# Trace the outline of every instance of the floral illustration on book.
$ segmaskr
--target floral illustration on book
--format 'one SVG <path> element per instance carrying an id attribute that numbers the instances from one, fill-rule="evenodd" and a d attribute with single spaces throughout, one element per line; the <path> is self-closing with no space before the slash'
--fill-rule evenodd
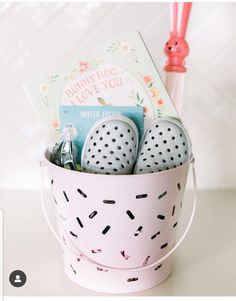
<path id="1" fill-rule="evenodd" d="M 56 83 L 59 78 L 59 74 L 52 74 L 54 75 L 49 75 L 44 82 L 39 85 L 39 95 L 42 105 L 49 108 L 49 107 L 52 102 L 51 96 L 54 84 Z M 80 75 L 90 70 L 94 70 L 99 66 L 100 62 L 101 61 L 97 60 L 93 59 L 94 60 L 83 61 L 79 61 L 76 65 L 76 67 L 71 70 L 69 74 L 64 76 L 64 82 L 65 84 L 70 81 L 72 80 L 76 80 Z M 58 121 L 56 117 L 55 116 L 52 120 L 51 124 L 52 128 L 56 128 L 57 129 L 59 125 Z"/>
<path id="2" fill-rule="evenodd" d="M 48 107 L 50 104 L 50 99 L 49 95 L 51 90 L 51 86 L 58 80 L 59 76 L 58 74 L 54 74 L 56 75 L 51 75 L 47 77 L 46 81 L 40 84 L 39 89 L 40 95 L 39 93 L 40 99 L 43 104 L 44 105 Z"/>
<path id="3" fill-rule="evenodd" d="M 149 75 L 141 76 L 142 80 L 148 92 L 149 96 L 150 103 L 154 114 L 155 118 L 159 118 L 162 117 L 162 111 L 166 110 L 165 109 L 165 107 L 164 100 L 158 95 L 160 94 L 158 90 L 155 86 L 152 77 Z M 136 105 L 144 108 L 145 117 L 148 112 L 150 108 L 148 106 L 144 106 L 144 98 L 140 96 L 138 92 L 133 90 L 131 93 L 130 98 L 134 100 Z"/>
<path id="4" fill-rule="evenodd" d="M 118 53 L 129 56 L 129 57 L 137 63 L 139 63 L 139 59 L 137 55 L 136 50 L 130 43 L 126 42 L 122 42 L 116 41 L 118 42 L 112 42 L 110 46 L 108 47 L 106 51 L 112 53 L 110 54 Z"/>
<path id="5" fill-rule="evenodd" d="M 146 76 L 142 76 L 142 78 L 146 88 L 148 91 L 151 98 L 152 106 L 155 113 L 155 117 L 159 118 L 162 117 L 162 111 L 166 110 L 165 109 L 165 103 L 163 99 L 160 96 L 159 90 L 157 88 L 154 84 L 154 82 L 151 76 L 149 75 L 144 75 Z"/>
<path id="6" fill-rule="evenodd" d="M 98 97 L 98 103 L 103 106 L 112 106 L 112 103 L 111 103 L 107 101 L 101 97 Z"/>
<path id="7" fill-rule="evenodd" d="M 76 80 L 80 75 L 92 70 L 95 70 L 101 63 L 101 61 L 99 60 L 94 59 L 90 60 L 85 60 L 79 61 L 76 65 L 71 71 L 69 74 L 64 77 L 65 83 L 72 80 Z"/>

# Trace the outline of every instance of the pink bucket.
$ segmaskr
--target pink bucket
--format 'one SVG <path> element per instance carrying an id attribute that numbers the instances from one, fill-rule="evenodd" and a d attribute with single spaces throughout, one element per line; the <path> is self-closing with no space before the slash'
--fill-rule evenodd
<path id="1" fill-rule="evenodd" d="M 92 290 L 109 293 L 129 293 L 147 289 L 157 285 L 167 278 L 172 268 L 172 255 L 187 233 L 194 215 L 196 196 L 189 223 L 181 239 L 176 243 L 176 232 L 178 228 L 179 219 L 189 167 L 193 158 L 183 165 L 171 170 L 151 174 L 129 175 L 99 175 L 72 171 L 57 166 L 48 161 L 47 156 L 42 165 L 48 166 L 51 186 L 55 204 L 58 227 L 58 235 L 53 229 L 49 221 L 45 210 L 42 190 L 42 203 L 47 222 L 56 237 L 60 242 L 63 250 L 65 273 L 71 280 L 81 286 Z M 194 181 L 195 185 L 195 174 L 193 169 Z"/>

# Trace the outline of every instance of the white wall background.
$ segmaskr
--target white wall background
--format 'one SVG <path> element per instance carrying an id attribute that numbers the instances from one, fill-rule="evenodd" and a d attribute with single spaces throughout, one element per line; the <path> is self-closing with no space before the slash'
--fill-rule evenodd
<path id="1" fill-rule="evenodd" d="M 43 73 L 47 74 L 49 69 L 71 56 L 80 48 L 86 49 L 129 30 L 138 29 L 142 34 L 162 76 L 164 76 L 163 67 L 165 60 L 163 53 L 163 46 L 168 38 L 168 21 L 169 8 L 167 3 L 43 3 L 39 4 L 29 3 L 18 3 L 12 4 L 0 3 L 0 137 L 1 141 L 0 154 L 0 189 L 39 188 L 38 163 L 45 145 L 46 138 L 43 133 L 39 122 L 21 87 L 29 79 L 34 78 Z M 191 52 L 187 60 L 188 71 L 186 80 L 185 99 L 183 111 L 183 120 L 191 135 L 197 168 L 198 186 L 202 189 L 232 189 L 236 187 L 236 157 L 235 150 L 236 116 L 236 3 L 197 3 L 193 6 L 188 35 L 188 40 L 191 48 Z"/>

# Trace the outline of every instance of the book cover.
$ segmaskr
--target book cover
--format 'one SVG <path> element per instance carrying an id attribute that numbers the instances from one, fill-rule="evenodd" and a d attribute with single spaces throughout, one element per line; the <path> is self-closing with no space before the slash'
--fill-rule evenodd
<path id="1" fill-rule="evenodd" d="M 139 32 L 132 32 L 120 36 L 100 46 L 95 47 L 86 56 L 82 55 L 78 52 L 71 60 L 64 63 L 56 70 L 52 73 L 40 79 L 28 83 L 26 91 L 28 97 L 30 97 L 45 126 L 48 131 L 59 128 L 59 105 L 84 106 L 133 106 L 142 107 L 144 111 L 144 128 L 147 128 L 150 123 L 155 119 L 161 117 L 170 117 L 179 118 L 162 80 L 157 70 L 142 38 Z"/>

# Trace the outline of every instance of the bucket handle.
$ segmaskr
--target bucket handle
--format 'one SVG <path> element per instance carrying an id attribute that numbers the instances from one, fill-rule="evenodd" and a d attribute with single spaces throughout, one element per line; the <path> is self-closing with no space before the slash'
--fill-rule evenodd
<path id="1" fill-rule="evenodd" d="M 179 240 L 171 250 L 158 260 L 153 263 L 148 265 L 131 268 L 122 268 L 107 266 L 95 261 L 91 259 L 81 251 L 79 249 L 77 250 L 81 253 L 79 254 L 73 251 L 70 247 L 66 245 L 66 248 L 75 255 L 93 264 L 95 264 L 99 266 L 100 267 L 112 270 L 127 270 L 138 271 L 147 269 L 158 265 L 172 255 L 184 240 L 192 224 L 196 209 L 197 195 L 196 175 L 194 163 L 195 159 L 193 158 L 191 162 L 193 178 L 194 193 L 193 200 L 193 205 L 191 213 L 188 224 L 185 229 L 184 232 Z M 46 221 L 46 222 L 55 238 L 60 244 L 65 246 L 65 245 L 56 232 L 51 223 L 45 207 L 44 193 L 44 180 L 43 167 L 47 166 L 46 160 L 42 160 L 40 163 L 41 169 L 41 188 L 40 192 L 41 198 L 41 205 L 44 217 Z"/>

